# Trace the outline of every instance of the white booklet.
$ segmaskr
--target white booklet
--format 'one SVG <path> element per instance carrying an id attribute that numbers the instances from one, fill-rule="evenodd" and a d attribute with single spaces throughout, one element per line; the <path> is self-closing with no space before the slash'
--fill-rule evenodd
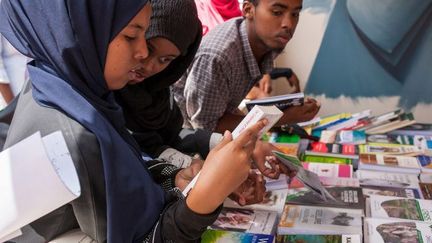
<path id="1" fill-rule="evenodd" d="M 18 235 L 19 229 L 65 204 L 77 198 L 80 194 L 81 190 L 77 173 L 63 136 L 61 132 L 57 131 L 42 138 L 40 133 L 38 132 L 21 141 L 0 153 L 0 213 L 1 217 L 0 224 L 0 242 L 5 241 Z"/>

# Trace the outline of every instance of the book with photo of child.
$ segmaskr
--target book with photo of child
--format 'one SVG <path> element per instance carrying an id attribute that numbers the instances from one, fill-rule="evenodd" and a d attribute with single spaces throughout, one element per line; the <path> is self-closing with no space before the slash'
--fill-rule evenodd
<path id="1" fill-rule="evenodd" d="M 275 232 L 275 228 L 277 221 L 277 212 L 255 210 L 242 208 L 234 208 L 224 207 L 221 211 L 216 220 L 209 228 L 210 229 L 228 231 L 249 233 L 268 234 L 272 234 Z"/>

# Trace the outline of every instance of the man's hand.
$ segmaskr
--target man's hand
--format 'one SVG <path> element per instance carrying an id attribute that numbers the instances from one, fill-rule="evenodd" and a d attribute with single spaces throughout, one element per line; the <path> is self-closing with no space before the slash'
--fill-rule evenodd
<path id="1" fill-rule="evenodd" d="M 275 160 L 268 161 L 270 168 L 266 166 L 267 157 L 269 157 L 273 156 L 272 151 L 275 150 L 279 150 L 275 146 L 270 143 L 258 140 L 256 143 L 255 149 L 254 149 L 252 157 L 255 164 L 261 173 L 265 176 L 274 179 L 280 178 L 279 177 L 281 171 L 280 168 L 279 163 Z"/>
<path id="2" fill-rule="evenodd" d="M 281 173 L 285 174 L 290 177 L 295 177 L 297 171 L 292 171 L 286 166 L 274 157 L 272 151 L 277 151 L 282 152 L 280 149 L 270 143 L 261 141 L 257 141 L 254 151 L 252 156 L 256 166 L 263 175 L 272 179 L 278 179 Z M 270 168 L 267 166 L 270 165 Z"/>
<path id="3" fill-rule="evenodd" d="M 293 93 L 297 93 L 301 92 L 300 85 L 299 81 L 295 73 L 292 73 L 291 77 L 288 79 L 287 80 L 290 85 L 294 88 Z"/>
<path id="4" fill-rule="evenodd" d="M 194 159 L 189 167 L 183 169 L 178 172 L 175 178 L 175 184 L 182 192 L 185 188 L 190 182 L 198 173 L 201 169 L 203 165 L 204 161 L 198 159 Z"/>
<path id="5" fill-rule="evenodd" d="M 269 74 L 264 74 L 261 80 L 259 80 L 257 84 L 251 88 L 251 89 L 248 93 L 245 98 L 251 100 L 264 98 L 270 96 L 270 94 L 272 91 L 272 81 Z"/>
<path id="6" fill-rule="evenodd" d="M 284 110 L 284 114 L 277 124 L 278 125 L 280 126 L 286 124 L 293 124 L 301 122 L 305 122 L 310 120 L 314 118 L 318 112 L 320 108 L 320 103 L 314 99 L 306 96 L 305 101 L 303 106 L 296 106 L 290 107 Z"/>
<path id="7" fill-rule="evenodd" d="M 241 184 L 229 197 L 240 205 L 243 206 L 251 204 L 259 203 L 263 201 L 266 191 L 265 185 L 265 181 L 262 175 L 260 175 L 251 170 L 248 177 L 246 181 Z"/>

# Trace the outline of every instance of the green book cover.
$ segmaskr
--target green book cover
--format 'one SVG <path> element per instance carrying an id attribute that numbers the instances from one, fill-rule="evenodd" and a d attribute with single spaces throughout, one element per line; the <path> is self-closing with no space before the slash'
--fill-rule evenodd
<path id="1" fill-rule="evenodd" d="M 346 158 L 329 157 L 321 156 L 307 155 L 303 155 L 302 160 L 302 161 L 306 162 L 317 163 L 326 163 L 341 164 L 345 164 L 349 165 L 352 164 L 352 159 Z"/>
<path id="2" fill-rule="evenodd" d="M 273 235 L 260 234 L 248 233 L 228 231 L 216 230 L 206 230 L 201 237 L 201 243 L 271 243 L 275 240 Z"/>

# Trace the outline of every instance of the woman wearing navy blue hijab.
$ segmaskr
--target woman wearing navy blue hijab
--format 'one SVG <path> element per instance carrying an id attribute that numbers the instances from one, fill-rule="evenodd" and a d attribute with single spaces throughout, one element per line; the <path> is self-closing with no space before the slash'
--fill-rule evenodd
<path id="1" fill-rule="evenodd" d="M 142 78 L 138 73 L 143 66 L 142 62 L 148 55 L 145 32 L 149 24 L 151 6 L 144 0 L 37 0 L 25 1 L 3 0 L 0 7 L 0 31 L 18 51 L 34 60 L 28 67 L 31 84 L 27 83 L 22 92 L 6 143 L 6 148 L 39 130 L 43 136 L 57 130 L 62 130 L 80 179 L 81 194 L 79 198 L 32 223 L 33 228 L 47 240 L 77 227 L 98 242 L 141 242 L 150 238 L 154 241 L 194 242 L 198 240 L 205 228 L 215 220 L 219 207 L 225 198 L 246 179 L 250 168 L 250 157 L 256 141 L 256 134 L 266 123 L 261 121 L 232 141 L 230 133 L 226 133 L 224 139 L 208 156 L 197 183 L 186 199 L 174 197 L 173 190 L 166 192 L 157 184 L 176 181 L 179 174 L 188 174 L 188 169 L 179 170 L 155 160 L 144 161 L 134 140 L 125 128 L 122 111 L 115 101 L 112 90 L 120 89 L 129 83 L 141 82 Z M 155 175 L 152 168 L 159 168 Z"/>

